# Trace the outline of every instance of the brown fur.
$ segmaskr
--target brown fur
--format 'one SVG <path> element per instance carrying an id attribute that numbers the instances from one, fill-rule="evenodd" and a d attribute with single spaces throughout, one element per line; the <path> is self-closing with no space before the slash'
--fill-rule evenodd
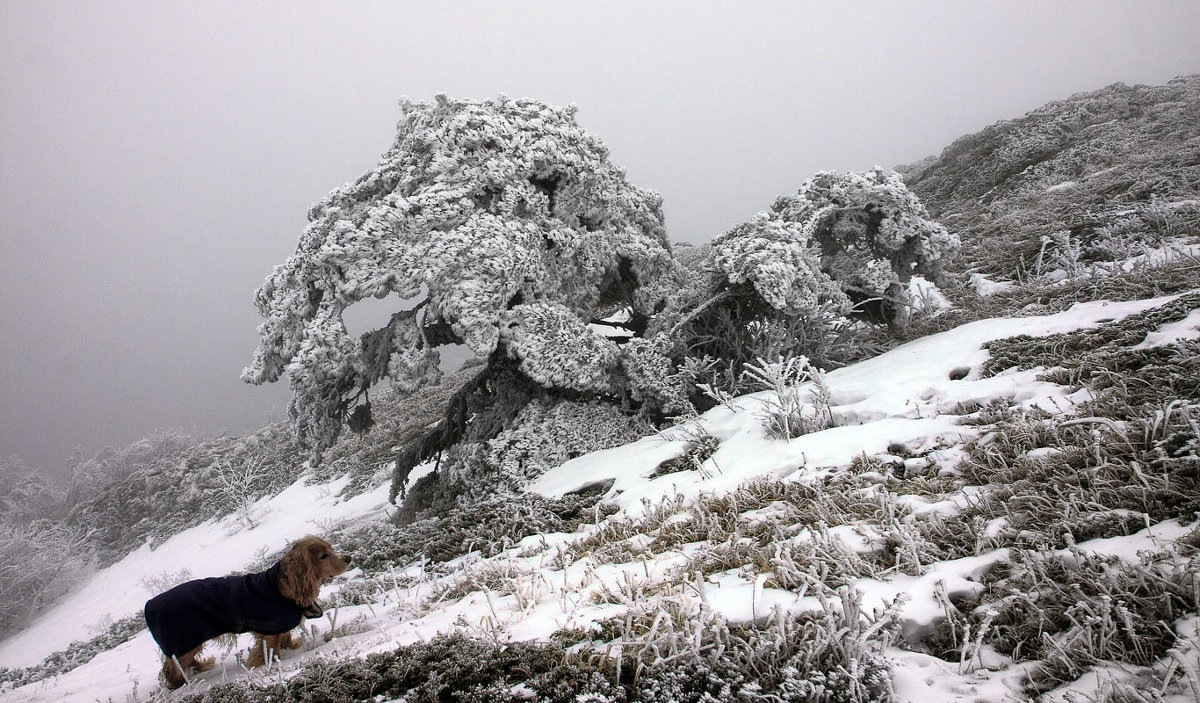
<path id="1" fill-rule="evenodd" d="M 330 543 L 323 539 L 310 535 L 293 544 L 282 560 L 277 585 L 280 594 L 304 608 L 313 605 L 318 597 L 320 586 L 346 570 L 351 562 L 350 556 L 336 552 Z M 167 688 L 176 689 L 187 683 L 183 671 L 203 672 L 211 669 L 216 662 L 213 657 L 199 658 L 203 644 L 178 658 L 178 667 L 172 658 L 164 658 L 162 677 Z M 254 632 L 255 640 L 245 661 L 247 668 L 255 668 L 277 658 L 281 650 L 298 648 L 301 644 L 288 632 L 268 636 Z"/>

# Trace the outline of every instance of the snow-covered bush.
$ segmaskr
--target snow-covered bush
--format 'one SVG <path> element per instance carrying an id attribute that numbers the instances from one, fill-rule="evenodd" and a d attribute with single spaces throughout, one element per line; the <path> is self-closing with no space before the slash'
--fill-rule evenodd
<path id="1" fill-rule="evenodd" d="M 448 402 L 444 416 L 419 437 L 406 437 L 395 463 L 393 489 L 399 494 L 412 468 L 462 444 L 446 465 L 459 471 L 478 453 L 470 449 L 524 423 L 546 426 L 541 420 L 514 417 L 527 402 L 544 395 L 577 394 L 641 411 L 656 422 L 693 411 L 700 369 L 724 367 L 737 377 L 744 362 L 806 353 L 816 360 L 827 337 L 847 329 L 847 315 L 865 315 L 901 327 L 908 308 L 904 285 L 915 272 L 936 278 L 958 241 L 933 221 L 895 173 L 820 173 L 768 212 L 683 256 L 687 267 L 675 259 L 665 237 L 659 196 L 630 184 L 599 140 L 576 124 L 573 110 L 526 100 L 452 100 L 442 96 L 432 103 L 406 103 L 395 141 L 372 170 L 314 205 L 295 255 L 276 269 L 256 295 L 263 318 L 257 355 L 242 377 L 258 384 L 288 376 L 294 393 L 290 409 L 297 439 L 317 459 L 336 442 L 343 425 L 365 432 L 375 423 L 368 392 L 386 378 L 399 393 L 411 393 L 441 378 L 439 347 L 462 344 L 488 364 Z M 349 307 L 369 297 L 391 300 L 396 311 L 384 326 L 352 338 L 342 317 Z M 616 325 L 625 334 L 609 337 L 598 330 Z"/>
<path id="2" fill-rule="evenodd" d="M 500 643 L 455 633 L 346 661 L 314 660 L 285 682 L 221 683 L 181 699 L 183 703 L 304 703 L 316 701 L 373 700 L 403 700 L 412 703 L 436 703 L 444 700 L 465 703 L 512 703 L 529 699 L 554 703 L 575 703 L 582 700 L 597 703 L 623 703 L 628 700 L 624 688 L 598 674 L 597 668 L 574 662 L 562 646 L 551 643 L 525 642 Z"/>
<path id="3" fill-rule="evenodd" d="M 501 314 L 501 335 L 510 356 L 519 360 L 519 369 L 532 380 L 547 388 L 558 388 L 589 393 L 611 393 L 614 387 L 612 375 L 617 367 L 619 352 L 617 344 L 607 338 L 591 333 L 584 321 L 574 312 L 560 305 L 544 303 L 522 304 Z"/>
<path id="4" fill-rule="evenodd" d="M 630 184 L 598 139 L 575 123 L 575 109 L 501 97 L 482 101 L 452 100 L 440 95 L 433 103 L 406 102 L 395 141 L 372 170 L 314 205 L 295 255 L 276 269 L 258 292 L 256 302 L 263 317 L 259 350 L 243 378 L 254 383 L 277 381 L 286 371 L 294 392 L 290 412 L 299 441 L 317 454 L 331 446 L 369 388 L 387 377 L 401 392 L 409 392 L 440 378 L 438 346 L 461 343 L 481 358 L 500 348 L 519 359 L 522 371 L 543 385 L 592 390 L 607 390 L 607 373 L 616 360 L 613 344 L 586 329 L 583 322 L 627 306 L 635 322 L 654 313 L 679 272 L 664 236 L 660 196 Z M 397 311 L 384 327 L 352 339 L 343 321 L 343 311 L 361 299 L 393 297 Z"/>
<path id="5" fill-rule="evenodd" d="M 0 524 L 20 527 L 25 526 L 38 519 L 54 519 L 65 511 L 66 490 L 54 481 L 48 480 L 35 470 L 27 466 L 16 456 L 0 460 Z"/>
<path id="6" fill-rule="evenodd" d="M 940 279 L 946 262 L 959 246 L 958 238 L 932 219 L 922 203 L 905 185 L 899 174 L 876 169 L 868 172 L 820 173 L 802 184 L 797 194 L 779 197 L 772 208 L 772 215 L 784 222 L 798 224 L 820 258 L 820 270 L 836 282 L 855 304 L 855 311 L 882 321 L 903 326 L 909 304 L 906 287 L 912 275 L 919 274 L 933 280 Z"/>
<path id="7" fill-rule="evenodd" d="M 787 440 L 831 427 L 833 422 L 830 406 L 830 391 L 824 379 L 824 372 L 812 366 L 806 357 L 800 356 L 787 359 L 781 358 L 770 362 L 760 359 L 755 363 L 745 365 L 745 375 L 761 389 L 771 391 L 772 395 L 765 400 L 765 408 L 762 413 L 763 426 L 771 438 Z M 812 384 L 805 394 L 801 392 L 801 385 Z"/>
<path id="8" fill-rule="evenodd" d="M 89 561 L 90 552 L 87 548 L 87 530 L 41 520 L 24 525 L 0 524 L 0 635 L 20 626 L 64 593 L 73 584 Z"/>
<path id="9" fill-rule="evenodd" d="M 80 576 L 80 572 L 90 561 L 88 528 L 60 523 L 66 512 L 66 488 L 41 476 L 14 457 L 0 460 L 0 635 L 21 625 L 56 599 Z"/>
<path id="10" fill-rule="evenodd" d="M 797 194 L 778 197 L 771 210 L 729 230 L 705 248 L 703 259 L 689 267 L 689 284 L 672 297 L 665 311 L 653 320 L 649 332 L 669 338 L 674 344 L 667 353 L 678 367 L 680 356 L 715 364 L 726 384 L 705 379 L 710 385 L 734 392 L 747 391 L 738 385 L 744 365 L 760 358 L 806 356 L 827 367 L 842 364 L 855 357 L 852 320 L 859 318 L 888 323 L 893 330 L 905 327 L 911 304 L 906 285 L 916 273 L 937 280 L 959 243 L 958 238 L 930 218 L 927 211 L 896 174 L 877 169 L 866 173 L 821 173 L 802 184 Z"/>
<path id="11" fill-rule="evenodd" d="M 471 480 L 470 472 L 474 469 L 482 472 L 482 476 L 499 477 L 499 483 L 491 482 L 486 489 L 492 491 L 504 486 L 517 490 L 546 471 L 578 456 L 632 442 L 651 432 L 653 428 L 645 421 L 621 411 L 619 407 L 610 403 L 538 398 L 529 403 L 518 415 L 511 429 L 505 430 L 479 448 L 475 461 L 466 464 L 462 469 L 467 474 L 455 480 Z"/>
<path id="12" fill-rule="evenodd" d="M 1136 666 L 1150 666 L 1180 639 L 1170 624 L 1182 613 L 1195 611 L 1200 605 L 1196 590 L 1195 569 L 1199 561 L 1193 556 L 1145 557 L 1136 563 L 1125 563 L 1116 557 L 1094 556 L 1073 549 L 1069 560 L 1035 551 L 1017 550 L 1012 555 L 1011 575 L 992 586 L 997 601 L 993 640 L 999 650 L 1026 658 L 1043 658 L 1043 663 L 1032 672 L 1030 687 L 1041 692 L 1064 682 L 1075 680 L 1099 662 L 1116 662 Z"/>

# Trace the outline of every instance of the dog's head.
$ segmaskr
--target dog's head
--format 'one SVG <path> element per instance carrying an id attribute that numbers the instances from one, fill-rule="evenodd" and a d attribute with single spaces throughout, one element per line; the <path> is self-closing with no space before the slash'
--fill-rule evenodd
<path id="1" fill-rule="evenodd" d="M 280 562 L 278 589 L 283 596 L 292 600 L 303 607 L 311 606 L 317 599 L 321 584 L 327 583 L 335 576 L 345 572 L 351 562 L 351 556 L 336 552 L 330 543 L 323 539 L 310 535 L 294 543 L 288 552 Z"/>

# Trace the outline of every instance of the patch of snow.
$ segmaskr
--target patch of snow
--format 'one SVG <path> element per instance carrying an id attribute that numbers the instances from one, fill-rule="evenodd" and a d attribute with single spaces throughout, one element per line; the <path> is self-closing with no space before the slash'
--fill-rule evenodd
<path id="1" fill-rule="evenodd" d="M 1015 284 L 1008 282 L 1001 282 L 993 281 L 982 274 L 978 273 L 972 273 L 969 277 L 969 281 L 976 290 L 979 295 L 984 297 L 1011 290 L 1015 287 Z"/>
<path id="2" fill-rule="evenodd" d="M 914 276 L 910 279 L 909 292 L 916 310 L 936 313 L 953 307 L 948 300 L 941 292 L 935 284 L 920 276 Z"/>
<path id="3" fill-rule="evenodd" d="M 948 703 L 960 701 L 999 703 L 1016 703 L 1029 700 L 1023 689 L 1031 663 L 1014 664 L 1002 655 L 992 654 L 986 661 L 948 662 L 927 654 L 894 648 L 890 648 L 884 654 L 894 663 L 892 682 L 897 701 L 908 703 Z"/>
<path id="4" fill-rule="evenodd" d="M 1173 519 L 1155 524 L 1131 535 L 1118 537 L 1093 539 L 1078 543 L 1076 548 L 1085 553 L 1100 555 L 1115 556 L 1126 562 L 1135 563 L 1140 560 L 1139 553 L 1146 551 L 1160 549 L 1165 545 L 1200 527 L 1200 521 L 1184 525 L 1177 520 Z"/>
<path id="5" fill-rule="evenodd" d="M 1170 344 L 1180 341 L 1200 338 L 1200 309 L 1190 311 L 1188 316 L 1181 320 L 1163 325 L 1158 330 L 1150 332 L 1142 342 L 1132 347 L 1133 350 L 1147 349 Z"/>
<path id="6" fill-rule="evenodd" d="M 932 564 L 926 573 L 919 575 L 895 574 L 885 581 L 873 579 L 860 579 L 853 584 L 862 596 L 862 608 L 868 612 L 886 608 L 902 595 L 906 598 L 900 609 L 902 635 L 908 640 L 921 640 L 934 624 L 947 616 L 939 592 L 949 598 L 962 597 L 970 601 L 985 589 L 981 579 L 997 564 L 1008 560 L 1008 549 L 1000 549 L 975 557 L 969 557 Z"/>

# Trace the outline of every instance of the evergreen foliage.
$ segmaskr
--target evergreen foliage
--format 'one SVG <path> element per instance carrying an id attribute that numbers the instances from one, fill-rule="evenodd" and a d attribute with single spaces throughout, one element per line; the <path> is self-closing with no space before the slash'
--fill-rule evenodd
<path id="1" fill-rule="evenodd" d="M 614 363 L 614 345 L 585 329 L 583 322 L 626 306 L 637 316 L 653 315 L 678 272 L 663 231 L 660 197 L 629 183 L 600 141 L 575 123 L 575 109 L 554 107 L 528 100 L 461 101 L 439 96 L 435 103 L 406 103 L 395 141 L 374 169 L 315 204 L 295 255 L 275 270 L 256 296 L 263 317 L 259 350 L 243 378 L 254 383 L 277 381 L 286 370 L 294 392 L 291 412 L 299 442 L 317 455 L 330 447 L 370 387 L 387 377 L 400 392 L 410 392 L 439 379 L 437 346 L 462 343 L 480 358 L 499 350 L 519 360 L 522 371 L 540 383 L 593 391 L 608 389 L 607 369 Z M 384 327 L 352 340 L 342 320 L 343 310 L 362 299 L 394 296 L 399 310 Z"/>
<path id="2" fill-rule="evenodd" d="M 676 346 L 659 345 L 659 355 L 672 357 L 677 367 L 697 370 L 711 385 L 733 392 L 745 392 L 740 380 L 745 366 L 757 360 L 805 355 L 826 369 L 855 359 L 854 351 L 837 342 L 855 317 L 886 324 L 901 331 L 909 319 L 911 303 L 906 286 L 913 274 L 939 280 L 960 241 L 932 218 L 898 175 L 877 169 L 867 172 L 821 173 L 803 183 L 796 194 L 778 197 L 772 209 L 716 238 L 705 250 L 704 258 L 689 266 L 690 284 L 670 300 L 667 311 L 655 320 L 650 331 L 668 336 Z M 710 406 L 692 391 L 691 402 L 701 408 Z M 694 360 L 691 368 L 681 365 L 679 355 Z"/>

